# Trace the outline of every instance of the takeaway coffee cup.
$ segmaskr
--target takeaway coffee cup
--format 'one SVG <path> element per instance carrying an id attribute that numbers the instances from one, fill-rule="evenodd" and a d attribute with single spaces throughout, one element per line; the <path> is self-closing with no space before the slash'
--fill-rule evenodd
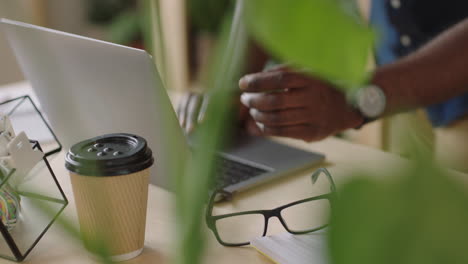
<path id="1" fill-rule="evenodd" d="M 65 165 L 69 171 L 80 225 L 80 229 L 87 248 L 91 251 L 103 241 L 115 261 L 127 260 L 136 257 L 142 252 L 144 246 L 146 215 L 150 168 L 154 162 L 151 150 L 143 138 L 135 135 L 127 134 L 110 134 L 90 139 L 73 145 L 66 156 Z"/>

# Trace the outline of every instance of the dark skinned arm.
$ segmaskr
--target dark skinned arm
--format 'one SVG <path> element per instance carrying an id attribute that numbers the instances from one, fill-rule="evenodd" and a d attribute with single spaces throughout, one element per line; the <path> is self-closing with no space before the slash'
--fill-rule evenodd
<path id="1" fill-rule="evenodd" d="M 248 75 L 241 79 L 239 84 L 241 89 L 244 93 L 241 98 L 242 103 L 250 108 L 250 114 L 263 130 L 265 135 L 292 137 L 309 141 L 319 140 L 343 130 L 360 126 L 363 122 L 363 117 L 346 102 L 344 95 L 327 82 L 298 72 L 284 69 Z M 387 103 L 385 115 L 442 102 L 462 94 L 468 92 L 468 19 L 449 29 L 425 46 L 411 55 L 392 64 L 380 68 L 375 71 L 371 82 L 382 88 L 387 98 Z"/>
<path id="2" fill-rule="evenodd" d="M 386 113 L 390 114 L 406 110 L 442 102 L 462 94 L 468 92 L 468 18 L 440 35 L 418 51 L 392 64 L 380 68 L 376 71 L 372 82 L 380 86 L 384 91 L 387 96 L 388 103 Z"/>

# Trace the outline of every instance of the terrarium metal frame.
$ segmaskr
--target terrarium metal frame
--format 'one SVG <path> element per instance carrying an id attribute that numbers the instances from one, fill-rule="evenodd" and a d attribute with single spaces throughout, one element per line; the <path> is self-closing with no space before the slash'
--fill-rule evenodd
<path id="1" fill-rule="evenodd" d="M 61 214 L 68 204 L 68 200 L 57 179 L 47 159 L 50 156 L 61 151 L 63 147 L 56 135 L 37 106 L 28 94 L 23 96 L 17 97 L 0 103 L 0 106 L 3 106 L 18 101 L 6 115 L 8 116 L 12 116 L 18 108 L 28 101 L 32 106 L 34 110 L 46 127 L 53 138 L 57 147 L 46 152 L 44 152 L 39 142 L 35 140 L 30 140 L 33 149 L 36 149 L 44 153 L 42 160 L 45 164 L 61 196 L 61 199 L 52 198 L 46 196 L 22 192 L 18 192 L 19 195 L 26 197 L 54 202 L 62 205 L 58 211 L 44 229 L 29 247 L 26 251 L 22 252 L 7 227 L 0 220 L 0 233 L 9 247 L 14 258 L 0 254 L 0 258 L 2 258 L 18 262 L 23 261 L 30 253 L 48 230 L 52 224 L 56 221 L 57 217 Z M 0 182 L 0 188 L 9 181 L 9 180 L 14 174 L 16 170 L 12 169 L 2 182 Z"/>
<path id="2" fill-rule="evenodd" d="M 42 121 L 49 131 L 58 146 L 58 147 L 49 151 L 43 154 L 47 157 L 56 153 L 60 152 L 63 148 L 62 145 L 55 134 L 43 115 L 39 109 L 29 95 L 25 95 L 16 98 L 5 101 L 1 103 L 0 102 L 0 106 L 5 105 L 11 103 L 15 101 L 19 101 L 17 105 L 12 108 L 8 113 L 6 113 L 7 116 L 11 116 L 24 102 L 29 102 L 33 107 L 35 111 L 39 116 Z"/>
<path id="3" fill-rule="evenodd" d="M 44 162 L 54 181 L 63 199 L 63 200 L 40 195 L 36 194 L 32 194 L 25 192 L 18 192 L 19 195 L 32 198 L 39 199 L 62 204 L 62 206 L 58 212 L 54 216 L 43 231 L 39 235 L 32 244 L 25 252 L 21 252 L 17 244 L 8 230 L 1 220 L 0 223 L 0 232 L 11 251 L 14 256 L 14 258 L 8 256 L 0 255 L 0 258 L 2 258 L 18 262 L 20 262 L 24 260 L 34 248 L 58 217 L 61 214 L 68 204 L 68 200 L 57 179 L 46 157 L 48 155 L 44 154 L 42 161 Z M 0 188 L 3 187 L 14 174 L 16 170 L 12 169 L 5 179 L 0 184 Z M 41 147 L 38 141 L 30 140 L 30 142 L 33 146 L 33 149 L 37 149 L 42 152 L 43 152 Z"/>

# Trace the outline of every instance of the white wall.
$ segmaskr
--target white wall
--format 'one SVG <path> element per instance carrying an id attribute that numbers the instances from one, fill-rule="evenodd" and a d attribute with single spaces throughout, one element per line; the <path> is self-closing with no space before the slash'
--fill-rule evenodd
<path id="1" fill-rule="evenodd" d="M 76 34 L 85 34 L 87 29 L 89 25 L 86 21 L 86 11 L 85 0 L 47 0 L 47 26 L 54 29 L 71 33 Z"/>
<path id="2" fill-rule="evenodd" d="M 45 26 L 55 29 L 77 34 L 85 35 L 97 38 L 102 38 L 102 33 L 95 28 L 92 28 L 86 21 L 86 0 L 0 0 L 0 17 L 8 18 Z M 23 80 L 24 78 L 18 66 L 6 39 L 0 28 L 0 85 Z"/>
<path id="3" fill-rule="evenodd" d="M 24 79 L 24 78 L 16 62 L 16 60 L 3 33 L 0 27 L 0 85 L 13 82 L 16 82 Z M 30 15 L 27 13 L 28 7 L 25 1 L 14 0 L 16 1 L 0 1 L 0 17 L 7 18 L 29 22 L 30 21 L 24 19 Z"/>

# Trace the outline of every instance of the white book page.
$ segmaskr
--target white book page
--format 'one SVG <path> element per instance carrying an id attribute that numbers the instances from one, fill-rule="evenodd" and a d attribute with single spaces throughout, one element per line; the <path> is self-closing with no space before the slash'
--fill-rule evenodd
<path id="1" fill-rule="evenodd" d="M 251 245 L 261 253 L 271 259 L 274 263 L 281 264 L 323 264 L 327 263 L 326 258 L 326 234 L 323 232 L 318 232 L 314 233 L 301 235 L 293 235 L 289 233 L 283 233 L 273 236 L 261 237 L 251 241 Z"/>

